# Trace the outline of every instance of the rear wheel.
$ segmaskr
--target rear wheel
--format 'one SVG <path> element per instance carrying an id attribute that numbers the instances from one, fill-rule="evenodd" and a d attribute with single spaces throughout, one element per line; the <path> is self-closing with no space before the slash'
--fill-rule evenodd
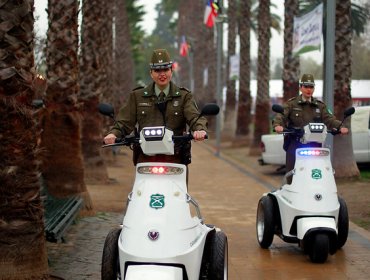
<path id="1" fill-rule="evenodd" d="M 342 248 L 345 244 L 347 240 L 348 237 L 349 225 L 348 211 L 347 206 L 344 200 L 340 197 L 338 198 L 340 206 L 338 217 L 338 236 L 337 247 L 338 249 Z"/>
<path id="2" fill-rule="evenodd" d="M 313 236 L 312 241 L 309 251 L 309 255 L 310 259 L 313 263 L 324 263 L 327 259 L 329 252 L 329 237 L 327 234 L 323 233 L 318 233 Z"/>
<path id="3" fill-rule="evenodd" d="M 105 240 L 103 251 L 101 271 L 101 280 L 115 280 L 120 279 L 119 257 L 118 252 L 118 242 L 119 236 L 121 232 L 121 229 L 112 229 L 108 234 Z"/>
<path id="4" fill-rule="evenodd" d="M 259 201 L 257 210 L 256 227 L 257 239 L 259 243 L 262 248 L 267 249 L 272 243 L 274 235 L 275 222 L 274 211 L 274 204 L 273 199 L 269 196 L 263 196 Z"/>

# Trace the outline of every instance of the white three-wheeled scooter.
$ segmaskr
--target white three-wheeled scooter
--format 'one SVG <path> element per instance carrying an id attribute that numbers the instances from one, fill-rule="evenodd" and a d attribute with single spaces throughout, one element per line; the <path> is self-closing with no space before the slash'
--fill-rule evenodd
<path id="1" fill-rule="evenodd" d="M 272 244 L 274 233 L 286 242 L 298 244 L 310 258 L 312 262 L 321 263 L 326 261 L 329 253 L 333 254 L 344 245 L 347 239 L 349 223 L 347 207 L 344 200 L 338 196 L 330 155 L 330 149 L 322 147 L 328 133 L 336 134 L 336 131 L 328 131 L 324 123 L 310 123 L 302 129 L 288 129 L 283 133 L 290 133 L 300 137 L 302 144 L 309 144 L 308 147 L 297 149 L 294 169 L 288 172 L 285 176 L 293 175 L 292 184 L 284 184 L 280 189 L 264 194 L 258 204 L 256 224 L 257 239 L 261 248 L 267 248 Z M 273 105 L 273 111 L 283 114 L 283 108 L 279 105 Z M 354 113 L 354 107 L 345 110 L 344 119 Z M 315 147 L 310 147 L 311 143 L 316 143 Z M 321 143 L 321 147 L 317 147 L 317 143 Z"/>
<path id="2" fill-rule="evenodd" d="M 187 192 L 187 165 L 163 162 L 146 162 L 137 164 L 135 181 L 132 190 L 128 196 L 127 207 L 121 227 L 110 231 L 106 238 L 103 251 L 101 275 L 102 279 L 151 280 L 190 280 L 209 279 L 216 280 L 227 279 L 228 272 L 227 237 L 220 229 L 204 223 L 198 204 Z M 131 145 L 135 143 L 139 143 L 144 154 L 148 155 L 163 154 L 174 155 L 174 141 L 189 141 L 192 137 L 190 133 L 184 136 L 173 136 L 173 132 L 164 126 L 143 128 L 139 137 L 128 137 L 115 144 L 105 146 Z M 220 108 L 214 104 L 208 104 L 203 109 L 201 115 L 216 115 Z M 100 104 L 99 111 L 105 115 L 113 116 L 113 110 L 111 106 L 106 104 Z M 191 205 L 195 211 L 191 211 Z"/>

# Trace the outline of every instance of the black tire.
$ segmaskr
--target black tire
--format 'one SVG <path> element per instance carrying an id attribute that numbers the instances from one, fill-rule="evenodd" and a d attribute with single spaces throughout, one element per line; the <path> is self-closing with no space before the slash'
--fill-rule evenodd
<path id="1" fill-rule="evenodd" d="M 316 233 L 312 238 L 312 242 L 309 250 L 309 254 L 310 260 L 314 263 L 323 263 L 327 260 L 329 252 L 329 237 L 327 234 L 323 233 Z"/>
<path id="2" fill-rule="evenodd" d="M 273 199 L 269 196 L 263 196 L 259 201 L 257 211 L 256 224 L 256 228 L 257 240 L 259 244 L 262 248 L 266 249 L 272 244 L 274 236 L 275 223 L 274 207 L 274 203 Z"/>
<path id="3" fill-rule="evenodd" d="M 210 245 L 210 251 L 209 268 L 208 273 L 209 277 L 206 279 L 219 280 L 228 280 L 228 253 L 227 238 L 225 234 L 221 231 L 216 231 L 211 237 L 209 245 Z"/>
<path id="4" fill-rule="evenodd" d="M 117 280 L 117 278 L 120 278 L 119 257 L 118 252 L 118 241 L 121 231 L 120 227 L 119 229 L 112 229 L 108 234 L 105 240 L 103 251 L 102 259 L 101 274 L 101 280 Z"/>
<path id="5" fill-rule="evenodd" d="M 348 211 L 346 203 L 341 197 L 338 198 L 340 206 L 338 217 L 338 232 L 337 245 L 337 249 L 339 249 L 343 247 L 347 241 L 349 229 L 349 222 Z"/>

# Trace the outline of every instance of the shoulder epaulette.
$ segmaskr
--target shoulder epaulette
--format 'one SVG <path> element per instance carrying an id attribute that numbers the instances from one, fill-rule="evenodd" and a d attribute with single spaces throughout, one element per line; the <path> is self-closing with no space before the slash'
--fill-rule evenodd
<path id="1" fill-rule="evenodd" d="M 180 90 L 184 90 L 190 93 L 191 91 L 188 89 L 184 87 L 179 87 Z"/>
<path id="2" fill-rule="evenodd" d="M 297 99 L 296 98 L 298 97 L 293 97 L 289 99 L 287 100 L 290 101 Z"/>
<path id="3" fill-rule="evenodd" d="M 139 86 L 135 88 L 131 91 L 135 91 L 139 89 L 143 89 L 145 87 L 143 86 Z"/>

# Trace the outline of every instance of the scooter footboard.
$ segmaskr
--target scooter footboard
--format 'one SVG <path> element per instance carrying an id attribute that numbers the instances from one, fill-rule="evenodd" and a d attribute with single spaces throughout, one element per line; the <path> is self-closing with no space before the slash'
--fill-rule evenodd
<path id="1" fill-rule="evenodd" d="M 177 266 L 163 265 L 147 264 L 149 265 L 129 265 L 127 269 L 125 280 L 183 280 L 183 269 Z"/>
<path id="2" fill-rule="evenodd" d="M 331 231 L 335 231 L 337 234 L 336 223 L 334 217 L 305 217 L 297 220 L 297 235 L 298 239 L 303 240 L 307 232 L 312 231 L 312 229 L 330 229 Z"/>

